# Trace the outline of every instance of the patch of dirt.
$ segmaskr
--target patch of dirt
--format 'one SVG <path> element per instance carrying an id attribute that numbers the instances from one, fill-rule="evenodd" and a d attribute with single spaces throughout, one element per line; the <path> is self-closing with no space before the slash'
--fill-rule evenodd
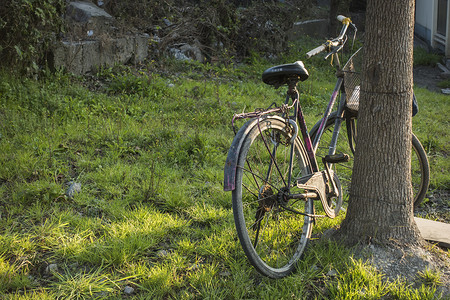
<path id="1" fill-rule="evenodd" d="M 450 223 L 450 195 L 449 191 L 443 190 L 439 191 L 434 191 L 426 196 L 429 198 L 423 202 L 419 207 L 415 209 L 414 214 L 417 217 L 427 218 L 446 223 Z"/>
<path id="2" fill-rule="evenodd" d="M 374 243 L 364 244 L 360 244 L 354 247 L 352 251 L 354 258 L 368 264 L 382 274 L 384 282 L 390 282 L 399 281 L 411 286 L 416 289 L 420 289 L 423 284 L 427 285 L 431 285 L 435 284 L 436 290 L 436 299 L 450 299 L 450 252 L 446 249 L 442 249 L 430 243 L 425 242 L 423 245 L 404 245 L 391 241 L 388 245 Z M 333 228 L 325 231 L 321 237 L 322 240 L 342 240 L 342 236 L 339 235 L 338 229 Z M 428 277 L 423 275 L 424 273 L 433 274 L 438 274 L 439 279 L 437 285 Z M 382 299 L 392 299 L 393 295 L 388 294 Z"/>
<path id="3" fill-rule="evenodd" d="M 413 285 L 414 288 L 419 288 L 427 281 L 420 274 L 428 270 L 436 272 L 440 274 L 440 283 L 436 288 L 436 295 L 438 299 L 440 294 L 444 298 L 450 297 L 450 257 L 441 250 L 437 248 L 426 249 L 416 246 L 412 246 L 405 248 L 394 245 L 386 246 L 378 246 L 373 244 L 357 249 L 355 256 L 368 262 L 380 272 L 384 275 L 387 280 L 392 282 L 398 279 Z"/>
<path id="4" fill-rule="evenodd" d="M 442 71 L 438 67 L 426 66 L 417 66 L 413 68 L 414 84 L 420 87 L 426 88 L 432 91 L 441 93 L 441 89 L 437 85 L 439 82 L 445 80 L 441 77 Z"/>

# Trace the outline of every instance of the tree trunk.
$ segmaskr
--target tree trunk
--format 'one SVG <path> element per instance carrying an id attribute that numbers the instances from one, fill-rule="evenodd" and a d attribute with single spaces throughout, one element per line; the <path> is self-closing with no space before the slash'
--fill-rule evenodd
<path id="1" fill-rule="evenodd" d="M 336 36 L 336 32 L 338 27 L 338 22 L 336 18 L 336 17 L 338 14 L 339 5 L 341 1 L 342 0 L 331 0 L 330 3 L 329 18 L 328 31 L 329 37 Z"/>
<path id="2" fill-rule="evenodd" d="M 351 244 L 373 240 L 382 243 L 388 243 L 394 241 L 404 244 L 421 244 L 423 240 L 414 221 L 413 214 L 410 162 L 411 150 L 412 122 L 411 118 L 413 89 L 412 70 L 414 9 L 414 0 L 369 0 L 367 4 L 366 19 L 366 26 L 360 106 L 358 121 L 357 147 L 355 157 L 349 203 L 346 219 L 342 223 L 340 234 Z"/>

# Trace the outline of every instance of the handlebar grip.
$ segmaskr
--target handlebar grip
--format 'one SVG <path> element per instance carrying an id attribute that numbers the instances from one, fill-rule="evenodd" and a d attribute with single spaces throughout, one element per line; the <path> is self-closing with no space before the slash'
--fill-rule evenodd
<path id="1" fill-rule="evenodd" d="M 342 15 L 338 15 L 337 18 L 338 21 L 346 25 L 351 24 L 351 19 Z"/>
<path id="2" fill-rule="evenodd" d="M 326 49 L 325 45 L 322 45 L 306 53 L 307 58 L 311 58 L 310 57 L 315 55 L 325 50 Z"/>

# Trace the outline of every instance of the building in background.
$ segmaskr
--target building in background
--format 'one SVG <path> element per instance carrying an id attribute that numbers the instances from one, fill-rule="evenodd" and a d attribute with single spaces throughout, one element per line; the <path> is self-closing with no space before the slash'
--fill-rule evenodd
<path id="1" fill-rule="evenodd" d="M 450 0 L 416 0 L 415 30 L 415 34 L 428 43 L 433 49 L 437 49 L 443 52 L 447 58 L 450 58 Z"/>

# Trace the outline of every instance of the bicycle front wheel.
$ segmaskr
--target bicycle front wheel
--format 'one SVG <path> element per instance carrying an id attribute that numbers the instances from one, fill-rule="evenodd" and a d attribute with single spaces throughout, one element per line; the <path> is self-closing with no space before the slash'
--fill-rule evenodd
<path id="1" fill-rule="evenodd" d="M 421 204 L 425 197 L 428 189 L 430 178 L 429 162 L 425 151 L 422 145 L 416 136 L 413 133 L 412 140 L 411 167 L 411 173 L 412 185 L 414 200 L 414 208 L 416 208 Z"/>
<path id="2" fill-rule="evenodd" d="M 329 167 L 333 169 L 335 174 L 339 179 L 343 195 L 343 202 L 347 202 L 349 194 L 352 173 L 354 153 L 350 147 L 347 132 L 347 126 L 345 118 L 341 123 L 341 127 L 339 133 L 335 150 L 335 154 L 346 154 L 350 156 L 350 158 L 348 162 L 329 164 Z M 329 147 L 332 137 L 337 114 L 334 111 L 329 117 L 327 121 L 321 138 L 316 151 L 316 155 L 319 165 L 321 162 L 321 158 L 323 158 L 329 154 Z M 313 127 L 310 132 L 311 140 L 314 141 L 320 126 L 321 120 L 319 120 Z M 356 118 L 352 117 L 352 124 L 355 124 L 354 129 L 356 132 Z M 353 145 L 355 145 L 355 138 L 353 138 Z"/>
<path id="3" fill-rule="evenodd" d="M 248 133 L 242 136 L 243 141 L 239 153 L 236 174 L 236 187 L 232 194 L 234 219 L 239 239 L 245 253 L 250 262 L 261 274 L 273 278 L 281 278 L 292 272 L 301 256 L 310 237 L 313 225 L 313 199 L 297 200 L 286 198 L 287 193 L 299 193 L 295 179 L 311 173 L 310 165 L 303 146 L 298 138 L 292 139 L 292 128 L 282 119 L 278 117 L 261 118 L 259 122 L 255 120 L 249 121 L 244 127 Z M 291 150 L 293 154 L 292 168 L 290 168 Z"/>
<path id="4" fill-rule="evenodd" d="M 352 138 L 353 145 L 355 145 L 356 137 L 356 126 L 357 120 L 355 116 L 351 116 L 349 123 L 344 119 L 342 123 L 336 147 L 336 153 L 344 153 L 350 155 L 350 161 L 348 162 L 334 164 L 333 168 L 338 175 L 344 192 L 345 199 L 347 199 L 351 181 L 354 154 L 351 148 L 349 139 Z M 411 167 L 411 175 L 414 204 L 414 208 L 418 207 L 426 195 L 429 184 L 429 165 L 426 153 L 417 137 L 413 133 L 412 138 Z M 327 122 L 321 139 L 318 146 L 316 154 L 317 157 L 323 157 L 328 154 L 330 141 L 332 137 L 337 112 L 333 112 L 330 116 Z M 315 124 L 310 133 L 312 141 L 318 132 L 320 121 Z M 347 126 L 349 124 L 352 126 L 351 130 L 354 136 L 349 136 Z"/>

